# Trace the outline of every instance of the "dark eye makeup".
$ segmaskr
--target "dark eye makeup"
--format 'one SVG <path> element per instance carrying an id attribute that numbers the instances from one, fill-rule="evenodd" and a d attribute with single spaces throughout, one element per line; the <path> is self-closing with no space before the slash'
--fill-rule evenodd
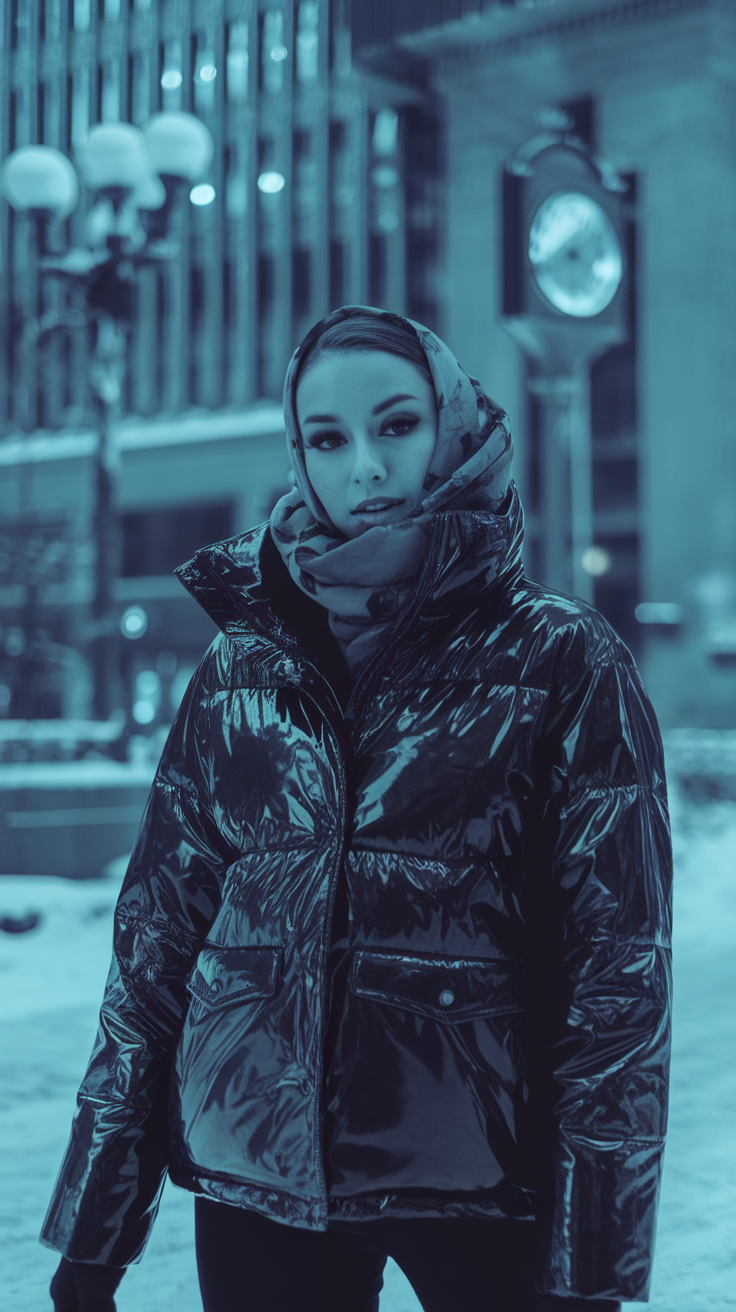
<path id="1" fill-rule="evenodd" d="M 379 436 L 407 436 L 420 422 L 419 416 L 405 413 L 393 415 L 385 419 L 381 425 L 379 432 Z M 305 444 L 308 448 L 320 450 L 332 450 L 345 442 L 344 435 L 338 430 L 327 430 L 323 429 L 308 435 Z"/>
<path id="2" fill-rule="evenodd" d="M 390 435 L 402 436 L 406 435 L 410 432 L 419 424 L 420 420 L 418 416 L 411 414 L 402 414 L 398 415 L 394 415 L 383 422 L 380 431 L 381 435 L 385 434 Z"/>
<path id="3" fill-rule="evenodd" d="M 307 438 L 305 444 L 309 449 L 327 450 L 331 450 L 345 441 L 344 437 L 339 431 L 331 430 L 323 430 L 312 434 Z"/>

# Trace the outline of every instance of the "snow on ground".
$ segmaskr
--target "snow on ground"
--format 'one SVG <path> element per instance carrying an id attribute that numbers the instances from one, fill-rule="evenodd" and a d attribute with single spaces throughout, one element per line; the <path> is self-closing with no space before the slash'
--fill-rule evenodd
<path id="1" fill-rule="evenodd" d="M 719 799 L 719 788 L 692 789 L 673 788 L 676 864 L 675 925 L 675 1015 L 670 1129 L 664 1175 L 650 1312 L 716 1312 L 736 1306 L 736 953 L 736 801 Z M 38 1312 L 52 1307 L 46 1290 L 58 1256 L 38 1245 L 37 1236 L 68 1135 L 75 1094 L 93 1040 L 97 1009 L 109 962 L 111 924 L 120 871 L 103 880 L 76 883 L 54 878 L 0 877 L 0 915 L 21 916 L 35 910 L 43 916 L 38 927 L 24 934 L 0 934 L 0 970 L 3 1084 L 0 1099 L 3 1169 L 0 1218 L 6 1255 L 0 1280 L 0 1306 L 19 1312 Z M 191 1195 L 168 1185 L 145 1260 L 126 1275 L 117 1298 L 119 1312 L 201 1312 L 193 1255 Z M 402 1273 L 390 1262 L 380 1312 L 418 1312 L 419 1305 Z M 690 750 L 680 742 L 671 748 L 686 777 L 681 758 Z"/>

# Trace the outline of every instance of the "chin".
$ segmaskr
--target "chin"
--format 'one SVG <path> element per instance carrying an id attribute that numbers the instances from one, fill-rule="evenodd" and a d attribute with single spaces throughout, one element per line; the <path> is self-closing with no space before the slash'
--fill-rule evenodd
<path id="1" fill-rule="evenodd" d="M 361 521 L 351 521 L 350 526 L 341 527 L 341 531 L 350 539 L 356 538 L 362 535 L 373 526 Z"/>

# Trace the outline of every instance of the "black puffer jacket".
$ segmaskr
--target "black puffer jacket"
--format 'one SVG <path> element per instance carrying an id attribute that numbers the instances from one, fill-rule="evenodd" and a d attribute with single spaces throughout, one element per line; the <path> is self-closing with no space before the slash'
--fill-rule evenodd
<path id="1" fill-rule="evenodd" d="M 44 1242 L 77 1259 L 123 1266 L 141 1256 L 167 1167 L 174 1183 L 296 1225 L 323 1230 L 329 1215 L 540 1217 L 540 1291 L 641 1300 L 648 1284 L 665 1125 L 668 1059 L 670 850 L 662 756 L 655 720 L 631 657 L 602 618 L 587 606 L 525 580 L 520 564 L 521 512 L 515 492 L 508 515 L 437 520 L 414 604 L 387 648 L 351 689 L 321 609 L 292 584 L 265 527 L 201 552 L 179 575 L 222 629 L 191 684 L 164 752 L 116 913 L 115 954 L 102 1009 L 98 1040 L 81 1090 L 72 1137 L 43 1231 Z M 466 534 L 497 535 L 504 562 L 495 583 L 472 582 L 448 604 L 438 587 Z M 330 937 L 349 901 L 349 969 L 344 991 L 334 986 L 329 1115 L 324 1104 Z"/>

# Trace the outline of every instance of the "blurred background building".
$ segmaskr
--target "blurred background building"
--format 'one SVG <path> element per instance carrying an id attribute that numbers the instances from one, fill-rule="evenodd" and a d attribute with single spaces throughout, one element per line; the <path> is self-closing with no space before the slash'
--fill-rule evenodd
<path id="1" fill-rule="evenodd" d="M 93 654 L 99 411 L 88 317 L 66 281 L 45 275 L 28 216 L 0 201 L 2 350 L 0 415 L 0 753 L 6 761 L 128 752 L 166 726 L 213 629 L 170 573 L 199 546 L 262 522 L 289 482 L 279 398 L 288 355 L 309 326 L 331 308 L 350 301 L 384 306 L 433 326 L 510 414 L 517 440 L 516 474 L 527 511 L 526 561 L 530 574 L 560 583 L 549 547 L 555 533 L 555 422 L 566 421 L 573 490 L 583 508 L 581 536 L 571 524 L 557 538 L 570 586 L 601 608 L 635 653 L 664 726 L 736 727 L 736 9 L 730 0 L 390 0 L 104 0 L 6 0 L 2 33 L 2 159 L 30 143 L 53 146 L 78 163 L 91 125 L 121 121 L 142 126 L 158 111 L 191 111 L 208 127 L 215 145 L 210 172 L 179 211 L 174 257 L 138 267 L 128 286 L 125 361 L 113 440 L 116 546 L 111 584 L 116 676 L 113 716 L 100 721 Z M 534 353 L 520 328 L 525 295 L 553 345 L 570 319 L 532 280 L 521 190 L 553 143 L 591 165 L 582 193 L 598 196 L 616 231 L 622 281 L 608 311 L 582 311 L 576 341 L 594 341 L 597 321 L 617 320 L 579 366 Z M 51 249 L 94 246 L 95 195 L 85 186 L 79 207 L 49 227 Z M 551 172 L 549 197 L 571 188 Z"/>

